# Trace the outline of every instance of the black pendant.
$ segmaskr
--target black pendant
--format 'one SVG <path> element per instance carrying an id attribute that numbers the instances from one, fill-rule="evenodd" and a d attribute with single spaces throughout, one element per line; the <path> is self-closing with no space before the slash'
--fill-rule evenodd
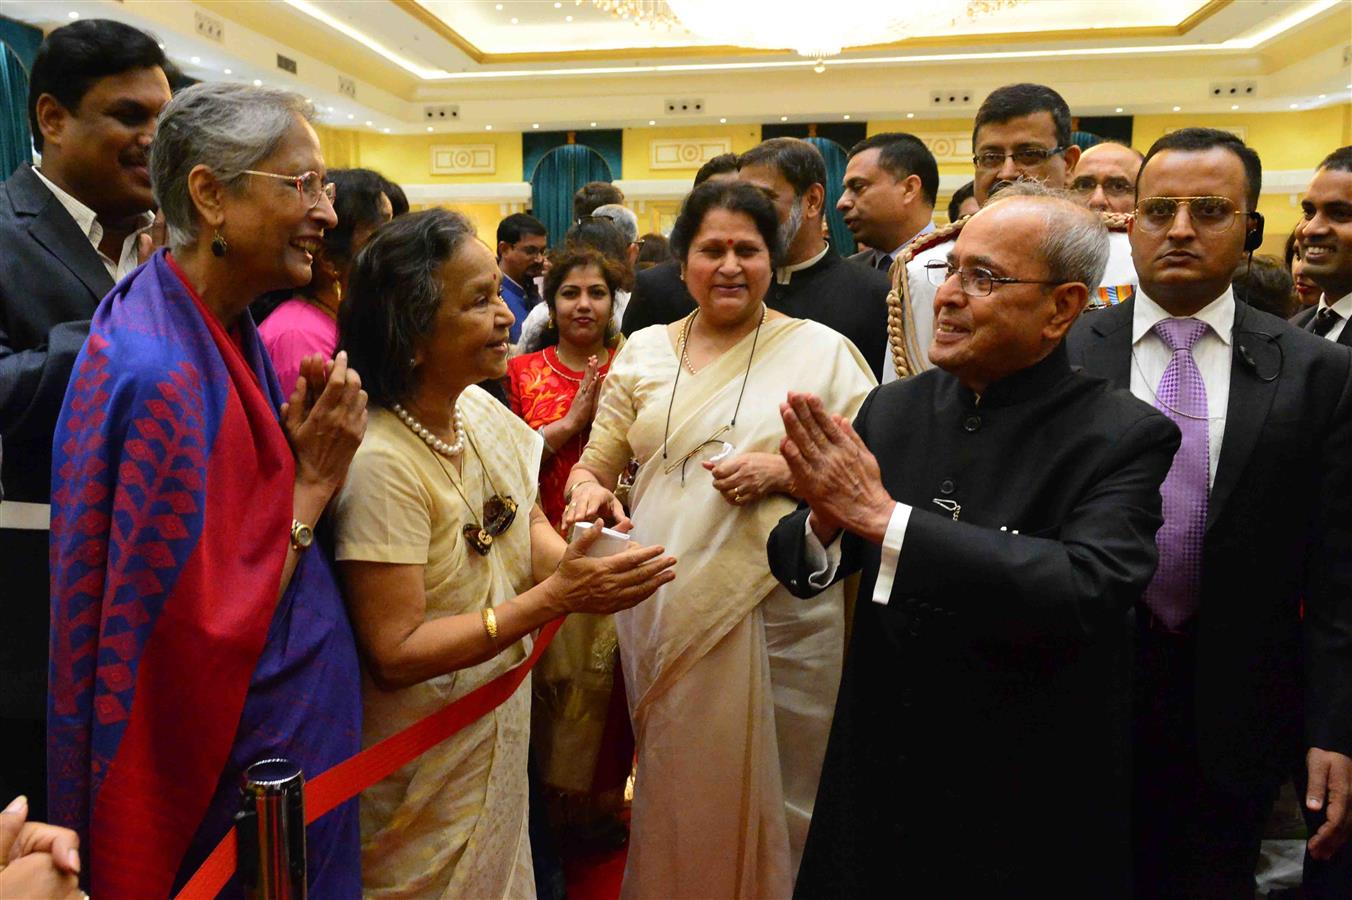
<path id="1" fill-rule="evenodd" d="M 504 497 L 499 494 L 494 494 L 484 502 L 483 510 L 484 530 L 490 535 L 499 535 L 506 531 L 512 524 L 518 508 L 514 499 L 509 496 Z"/>
<path id="2" fill-rule="evenodd" d="M 466 524 L 461 531 L 470 547 L 481 555 L 487 555 L 491 548 L 493 541 L 493 536 L 475 524 Z"/>

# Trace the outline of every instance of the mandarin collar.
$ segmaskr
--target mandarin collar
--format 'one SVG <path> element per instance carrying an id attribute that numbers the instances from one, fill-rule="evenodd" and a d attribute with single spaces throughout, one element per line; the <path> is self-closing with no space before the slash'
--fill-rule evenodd
<path id="1" fill-rule="evenodd" d="M 977 395 L 959 382 L 958 387 L 959 394 L 965 406 L 975 409 L 985 409 L 1015 405 L 1045 395 L 1072 372 L 1064 339 L 1048 355 L 1038 362 L 1008 376 L 989 386 L 983 394 Z"/>

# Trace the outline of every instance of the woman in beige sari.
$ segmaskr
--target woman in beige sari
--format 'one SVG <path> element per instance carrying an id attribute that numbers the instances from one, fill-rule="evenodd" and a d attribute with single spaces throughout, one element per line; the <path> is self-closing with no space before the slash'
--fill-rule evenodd
<path id="1" fill-rule="evenodd" d="M 336 550 L 358 646 L 365 660 L 363 745 L 370 745 L 401 730 L 524 661 L 537 628 L 569 611 L 608 613 L 634 605 L 671 579 L 673 560 L 656 547 L 630 549 L 599 560 L 584 556 L 595 537 L 566 545 L 536 504 L 541 438 L 476 383 L 505 375 L 511 314 L 498 294 L 500 271 L 464 216 L 442 210 L 410 214 L 382 228 L 358 257 L 340 322 L 344 349 L 367 368 L 366 387 L 374 410 L 336 506 Z M 506 702 L 363 793 L 360 808 L 363 894 L 368 897 L 433 898 L 535 897 L 527 824 L 527 763 L 531 688 L 528 678 Z"/>
<path id="2" fill-rule="evenodd" d="M 771 313 L 765 306 L 778 225 L 774 208 L 761 192 L 745 184 L 710 182 L 692 192 L 672 233 L 672 243 L 698 310 L 672 326 L 654 326 L 635 333 L 613 361 L 587 447 L 570 477 L 565 521 L 625 515 L 611 492 L 631 454 L 641 462 L 631 497 L 635 540 L 659 540 L 681 558 L 680 577 L 643 606 L 615 616 L 638 753 L 631 842 L 622 890 L 623 898 L 787 897 L 790 893 L 812 809 L 842 663 L 844 610 L 841 588 L 804 604 L 779 587 L 769 570 L 764 547 L 771 528 L 795 507 L 787 467 L 777 451 L 784 434 L 778 406 L 789 390 L 821 391 L 830 410 L 852 418 L 874 383 L 869 369 L 852 343 L 824 326 Z"/>

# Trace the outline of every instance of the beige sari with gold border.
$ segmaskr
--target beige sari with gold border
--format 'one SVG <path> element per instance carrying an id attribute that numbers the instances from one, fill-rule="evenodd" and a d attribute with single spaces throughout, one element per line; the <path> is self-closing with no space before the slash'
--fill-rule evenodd
<path id="1" fill-rule="evenodd" d="M 731 506 L 713 487 L 711 475 L 696 462 L 667 474 L 667 467 L 731 421 L 754 339 L 755 353 L 735 427 L 722 436 L 739 452 L 776 452 L 784 432 L 778 406 L 789 390 L 817 393 L 830 411 L 852 418 L 875 381 L 855 346 L 829 328 L 805 320 L 773 319 L 694 375 L 682 373 L 671 408 L 664 463 L 663 436 L 678 362 L 666 326 L 636 332 L 615 360 L 603 390 L 589 443 L 579 462 L 596 471 L 616 474 L 631 454 L 641 462 L 631 498 L 635 541 L 661 544 L 678 559 L 676 579 L 643 604 L 615 616 L 626 685 L 639 753 L 631 839 L 622 892 L 624 898 L 789 897 L 815 795 L 843 659 L 844 597 L 839 585 L 810 601 L 799 601 L 780 588 L 769 570 L 765 548 L 770 529 L 797 505 L 791 497 L 776 494 L 742 507 Z"/>

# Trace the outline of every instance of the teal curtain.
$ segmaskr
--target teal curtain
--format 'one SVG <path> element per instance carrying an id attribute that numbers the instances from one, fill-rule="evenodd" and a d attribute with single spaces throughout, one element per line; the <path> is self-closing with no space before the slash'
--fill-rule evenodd
<path id="1" fill-rule="evenodd" d="M 32 148 L 27 116 L 28 73 L 15 52 L 6 44 L 0 44 L 0 102 L 0 140 L 0 180 L 4 180 L 22 164 L 32 162 Z"/>
<path id="2" fill-rule="evenodd" d="M 611 169 L 599 152 L 580 144 L 572 144 L 558 147 L 550 151 L 540 160 L 531 177 L 533 214 L 545 224 L 551 246 L 556 247 L 562 243 L 565 233 L 572 224 L 572 201 L 574 193 L 583 185 L 592 181 L 613 181 Z"/>
<path id="3" fill-rule="evenodd" d="M 847 152 L 841 145 L 831 139 L 819 137 L 807 137 L 807 141 L 817 147 L 824 157 L 826 169 L 826 194 L 825 207 L 831 245 L 840 256 L 849 256 L 856 252 L 856 244 L 836 205 L 843 191 L 843 180 L 847 159 Z"/>

